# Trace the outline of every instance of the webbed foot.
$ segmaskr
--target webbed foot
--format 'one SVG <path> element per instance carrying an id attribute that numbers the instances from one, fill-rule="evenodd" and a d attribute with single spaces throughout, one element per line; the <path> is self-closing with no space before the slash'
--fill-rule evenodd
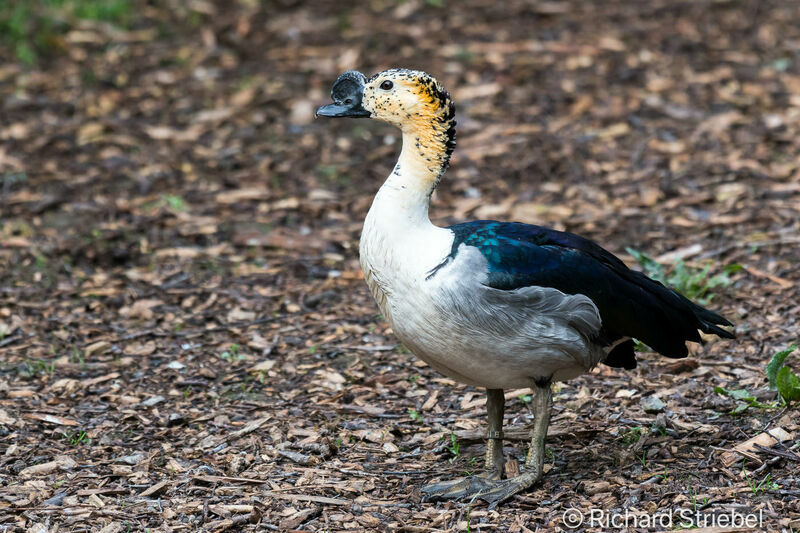
<path id="1" fill-rule="evenodd" d="M 503 436 L 498 429 L 500 425 L 497 420 L 502 421 L 502 405 L 502 391 L 488 390 L 489 394 L 490 436 L 487 446 L 487 473 L 479 475 L 427 485 L 421 489 L 424 494 L 423 501 L 470 498 L 470 500 L 479 499 L 486 501 L 492 510 L 502 502 L 532 486 L 542 478 L 544 462 L 544 442 L 550 417 L 552 393 L 549 382 L 540 385 L 537 382 L 537 392 L 534 404 L 534 425 L 529 452 L 525 464 L 526 472 L 509 479 L 500 479 L 503 461 L 500 440 Z"/>
<path id="2" fill-rule="evenodd" d="M 489 509 L 494 509 L 501 503 L 507 500 L 513 496 L 526 490 L 532 486 L 542 478 L 542 473 L 528 472 L 509 479 L 493 481 L 491 487 L 478 493 L 477 497 L 483 500 L 489 504 Z"/>
<path id="3" fill-rule="evenodd" d="M 491 510 L 502 502 L 534 485 L 542 477 L 541 472 L 527 472 L 510 479 L 491 479 L 485 476 L 471 476 L 427 485 L 420 490 L 424 493 L 423 501 L 433 501 L 445 499 L 481 499 L 488 503 Z"/>
<path id="4" fill-rule="evenodd" d="M 425 486 L 421 488 L 423 495 L 423 501 L 433 501 L 451 499 L 457 499 L 473 497 L 483 491 L 488 491 L 500 480 L 499 477 L 484 475 L 473 475 L 462 478 L 434 483 Z"/>

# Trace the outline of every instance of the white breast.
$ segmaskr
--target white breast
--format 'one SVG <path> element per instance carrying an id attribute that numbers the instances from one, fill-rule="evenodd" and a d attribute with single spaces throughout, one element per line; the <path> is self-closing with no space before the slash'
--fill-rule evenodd
<path id="1" fill-rule="evenodd" d="M 395 310 L 401 306 L 410 306 L 426 292 L 423 284 L 428 273 L 433 269 L 450 253 L 454 235 L 448 230 L 434 226 L 426 218 L 427 224 L 420 224 L 405 217 L 392 216 L 383 209 L 379 194 L 365 221 L 360 242 L 360 260 L 365 279 L 384 316 L 392 323 Z"/>
<path id="2" fill-rule="evenodd" d="M 536 378 L 569 379 L 592 368 L 605 354 L 587 338 L 601 328 L 599 314 L 592 301 L 582 295 L 570 296 L 551 288 L 531 287 L 514 291 L 501 291 L 485 286 L 487 268 L 486 261 L 477 249 L 462 245 L 455 258 L 431 274 L 451 254 L 454 235 L 450 230 L 433 226 L 431 222 L 416 224 L 386 214 L 377 198 L 365 222 L 360 245 L 361 262 L 367 284 L 394 332 L 407 348 L 443 374 L 465 383 L 490 388 L 527 388 Z"/>

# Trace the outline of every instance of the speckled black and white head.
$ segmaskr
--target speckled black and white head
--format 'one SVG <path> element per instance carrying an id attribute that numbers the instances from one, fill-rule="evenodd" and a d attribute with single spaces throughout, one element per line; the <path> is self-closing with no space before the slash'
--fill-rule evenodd
<path id="1" fill-rule="evenodd" d="M 445 122 L 452 120 L 455 114 L 455 107 L 449 94 L 434 78 L 425 72 L 405 69 L 392 69 L 373 75 L 365 84 L 362 103 L 363 108 L 371 113 L 371 117 L 390 123 L 402 129 L 414 128 L 423 129 L 430 125 L 430 121 Z"/>
<path id="2" fill-rule="evenodd" d="M 410 136 L 420 156 L 431 163 L 430 167 L 440 174 L 445 170 L 455 146 L 455 106 L 449 94 L 434 77 L 422 71 L 403 69 L 390 69 L 374 75 L 368 79 L 356 71 L 345 72 L 335 81 L 331 94 L 334 103 L 318 108 L 317 115 L 332 117 L 367 117 L 383 121 L 400 128 L 406 136 Z"/>

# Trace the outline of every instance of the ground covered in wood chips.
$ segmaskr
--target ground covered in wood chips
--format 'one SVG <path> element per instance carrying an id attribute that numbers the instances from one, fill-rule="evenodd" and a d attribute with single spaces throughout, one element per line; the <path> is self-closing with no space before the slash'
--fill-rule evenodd
<path id="1" fill-rule="evenodd" d="M 119 1 L 131 9 L 123 23 L 70 19 L 41 50 L 36 65 L 24 66 L 6 45 L 0 73 L 0 525 L 2 531 L 565 531 L 564 513 L 575 508 L 587 518 L 575 531 L 611 531 L 621 522 L 588 523 L 592 510 L 629 515 L 628 531 L 724 528 L 724 516 L 755 514 L 762 525 L 733 530 L 796 531 L 800 528 L 799 410 L 780 407 L 763 373 L 770 356 L 799 339 L 800 308 L 800 3 L 776 1 L 530 2 L 515 1 L 230 2 Z M 603 368 L 557 387 L 544 481 L 492 512 L 481 503 L 420 503 L 419 485 L 477 470 L 482 462 L 483 392 L 441 377 L 398 345 L 367 292 L 356 257 L 362 219 L 400 149 L 398 131 L 370 121 L 313 119 L 339 72 L 355 68 L 370 74 L 395 65 L 424 69 L 448 86 L 458 106 L 458 149 L 433 201 L 432 216 L 441 225 L 480 217 L 536 223 L 585 234 L 634 265 L 625 247 L 645 251 L 669 267 L 679 258 L 692 268 L 709 267 L 708 278 L 734 263 L 742 266 L 708 304 L 736 323 L 737 341 L 711 339 L 681 362 L 644 352 L 633 372 Z M 531 420 L 529 391 L 507 391 L 506 454 L 523 459 Z M 714 387 L 748 390 L 752 407 L 715 391 Z M 672 511 L 675 521 L 649 524 L 641 517 Z M 761 433 L 774 428 L 781 444 Z M 680 520 L 681 509 L 701 522 Z M 786 361 L 800 370 L 797 352 Z M 758 435 L 761 447 L 742 444 Z"/>

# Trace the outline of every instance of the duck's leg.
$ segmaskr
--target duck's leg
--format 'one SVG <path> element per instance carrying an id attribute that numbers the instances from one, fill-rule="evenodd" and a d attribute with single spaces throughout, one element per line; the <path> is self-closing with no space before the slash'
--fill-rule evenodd
<path id="1" fill-rule="evenodd" d="M 478 497 L 490 504 L 488 508 L 493 508 L 503 501 L 520 492 L 525 490 L 541 479 L 543 471 L 544 461 L 545 440 L 549 424 L 552 402 L 552 391 L 549 382 L 545 383 L 537 383 L 537 388 L 533 406 L 535 419 L 531 435 L 531 442 L 525 465 L 525 472 L 513 478 L 495 482 L 488 489 L 481 491 Z"/>
<path id="2" fill-rule="evenodd" d="M 484 470 L 481 474 L 427 485 L 421 489 L 425 500 L 442 499 L 454 499 L 474 495 L 491 487 L 491 482 L 500 480 L 503 472 L 504 462 L 502 447 L 503 434 L 502 430 L 504 410 L 504 395 L 502 389 L 487 389 L 488 440 L 487 438 Z"/>
<path id="3" fill-rule="evenodd" d="M 502 447 L 503 433 L 502 429 L 504 414 L 504 394 L 502 389 L 487 389 L 487 399 L 488 435 L 486 446 L 485 463 L 485 476 L 489 479 L 501 479 L 504 467 L 504 459 Z"/>

